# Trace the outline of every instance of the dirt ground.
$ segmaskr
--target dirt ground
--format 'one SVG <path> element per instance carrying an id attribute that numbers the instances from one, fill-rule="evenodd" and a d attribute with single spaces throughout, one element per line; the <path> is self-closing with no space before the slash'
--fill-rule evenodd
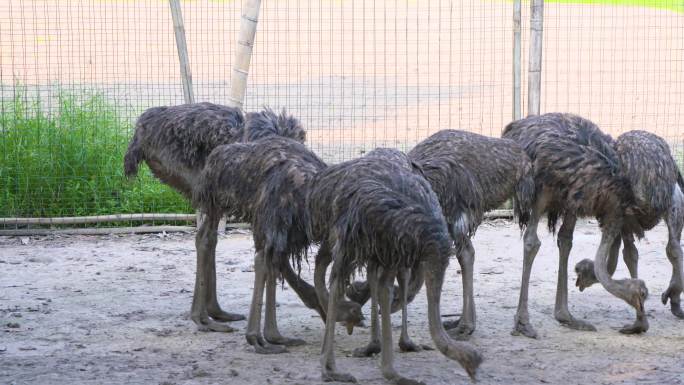
<path id="1" fill-rule="evenodd" d="M 291 348 L 289 353 L 275 356 L 256 355 L 244 340 L 245 321 L 233 323 L 240 331 L 230 334 L 199 332 L 188 318 L 194 279 L 194 243 L 192 234 L 118 236 L 0 237 L 0 384 L 156 383 L 161 384 L 321 384 L 318 360 L 323 324 L 286 287 L 278 292 L 280 327 L 284 334 L 305 339 L 307 346 Z M 676 320 L 658 298 L 667 286 L 671 269 L 664 254 L 666 229 L 660 225 L 640 243 L 640 276 L 647 282 L 651 295 L 646 305 L 651 329 L 643 336 L 623 336 L 616 329 L 631 321 L 634 315 L 630 308 L 597 285 L 580 294 L 574 287 L 574 273 L 570 277 L 570 310 L 578 317 L 594 322 L 598 332 L 578 332 L 559 326 L 552 317 L 557 266 L 557 250 L 552 236 L 544 232 L 531 283 L 531 318 L 541 337 L 535 340 L 510 335 L 519 289 L 522 244 L 516 225 L 503 221 L 485 223 L 474 238 L 477 252 L 475 280 L 478 328 L 471 339 L 485 357 L 478 379 L 480 384 L 543 383 L 568 384 L 676 384 L 684 382 L 684 362 L 681 355 L 684 342 L 684 321 Z M 248 232 L 239 231 L 221 237 L 217 254 L 219 295 L 223 308 L 247 314 L 252 282 L 252 241 Z M 469 383 L 464 370 L 435 351 L 403 354 L 395 350 L 398 371 L 431 384 Z M 358 359 L 349 356 L 352 349 L 366 343 L 369 329 L 359 329 L 350 337 L 338 327 L 336 352 L 340 369 L 354 373 L 362 384 L 384 384 L 379 368 L 379 358 Z M 593 254 L 599 241 L 596 223 L 586 222 L 578 226 L 570 265 Z M 461 293 L 457 262 L 453 261 L 448 270 L 441 312 L 452 316 L 460 309 Z M 417 342 L 431 344 L 427 328 L 425 295 L 421 293 L 410 307 L 410 333 Z M 627 275 L 621 262 L 616 276 Z M 393 323 L 398 330 L 400 316 L 394 315 Z"/>

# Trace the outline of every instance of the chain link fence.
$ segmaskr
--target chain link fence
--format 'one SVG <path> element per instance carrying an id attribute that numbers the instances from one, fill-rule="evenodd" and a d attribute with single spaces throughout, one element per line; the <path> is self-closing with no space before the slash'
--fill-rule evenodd
<path id="1" fill-rule="evenodd" d="M 407 149 L 439 129 L 458 128 L 497 137 L 513 115 L 513 2 L 493 0 L 267 0 L 262 5 L 245 104 L 246 110 L 286 107 L 306 124 L 310 146 L 327 161 L 335 162 L 353 158 L 379 145 Z M 169 3 L 162 0 L 3 0 L 0 9 L 0 217 L 47 217 L 138 213 L 192 213 L 184 199 L 156 181 L 146 171 L 133 182 L 122 177 L 122 158 L 138 114 L 152 106 L 184 103 Z M 684 5 L 681 0 L 546 1 L 545 8 L 541 112 L 570 111 L 589 117 L 614 136 L 631 129 L 649 130 L 666 138 L 681 162 L 684 150 Z M 242 7 L 241 1 L 182 1 L 195 100 L 228 103 L 231 71 Z M 523 1 L 522 30 L 523 105 L 525 101 L 529 27 L 529 3 Z M 167 224 L 174 217 L 158 217 Z M 13 229 L 23 225 L 1 225 Z"/>

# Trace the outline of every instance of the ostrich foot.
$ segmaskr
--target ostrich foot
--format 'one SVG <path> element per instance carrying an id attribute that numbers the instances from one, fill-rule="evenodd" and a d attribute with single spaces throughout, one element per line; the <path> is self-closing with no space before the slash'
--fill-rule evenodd
<path id="1" fill-rule="evenodd" d="M 389 381 L 397 385 L 425 385 L 425 383 L 407 378 L 402 376 L 397 373 L 393 369 L 387 369 L 383 371 L 383 376 Z"/>
<path id="2" fill-rule="evenodd" d="M 355 377 L 349 374 L 329 370 L 322 373 L 322 380 L 325 382 L 337 382 L 352 383 L 356 383 L 357 381 Z"/>
<path id="3" fill-rule="evenodd" d="M 354 349 L 352 356 L 357 358 L 370 357 L 381 352 L 381 345 L 379 341 L 371 341 L 366 347 Z"/>
<path id="4" fill-rule="evenodd" d="M 302 339 L 284 337 L 278 333 L 271 333 L 264 331 L 264 337 L 266 341 L 272 344 L 278 345 L 282 345 L 290 347 L 297 346 L 301 346 L 307 343 Z"/>
<path id="5" fill-rule="evenodd" d="M 219 332 L 230 333 L 236 331 L 236 329 L 224 324 L 219 323 L 211 319 L 207 315 L 203 316 L 193 316 L 192 318 L 193 322 L 197 325 L 198 331 L 205 332 Z"/>
<path id="6" fill-rule="evenodd" d="M 443 323 L 443 327 L 447 330 L 449 330 L 454 329 L 458 327 L 461 319 L 459 317 L 459 319 L 448 321 L 444 321 Z"/>
<path id="7" fill-rule="evenodd" d="M 419 352 L 423 350 L 423 346 L 416 344 L 412 341 L 409 339 L 405 339 L 407 340 L 400 339 L 398 344 L 401 352 Z"/>
<path id="8" fill-rule="evenodd" d="M 232 322 L 244 320 L 247 318 L 243 315 L 234 313 L 230 313 L 226 312 L 219 308 L 220 309 L 214 310 L 208 310 L 208 314 L 214 321 L 221 322 Z"/>
<path id="9" fill-rule="evenodd" d="M 423 382 L 422 382 L 410 379 L 403 377 L 398 377 L 397 379 L 393 380 L 394 383 L 398 385 L 427 385 Z"/>
<path id="10" fill-rule="evenodd" d="M 579 320 L 575 318 L 569 314 L 557 314 L 555 317 L 558 322 L 563 326 L 567 327 L 571 329 L 583 331 L 597 331 L 597 329 L 591 324 L 585 321 Z"/>
<path id="11" fill-rule="evenodd" d="M 684 319 L 684 311 L 682 311 L 680 300 L 680 293 L 681 291 L 677 289 L 670 286 L 666 291 L 662 293 L 661 298 L 663 304 L 666 305 L 669 298 L 670 304 L 670 309 L 673 315 L 681 319 Z"/>
<path id="12" fill-rule="evenodd" d="M 524 322 L 516 318 L 516 322 L 513 330 L 510 335 L 516 336 L 523 335 L 527 337 L 537 339 L 538 335 L 536 331 L 528 321 Z"/>
<path id="13" fill-rule="evenodd" d="M 457 327 L 448 331 L 448 334 L 453 338 L 457 340 L 464 341 L 469 340 L 471 336 L 475 329 L 474 325 L 463 322 L 459 322 Z"/>
<path id="14" fill-rule="evenodd" d="M 246 337 L 248 343 L 255 348 L 255 352 L 258 354 L 279 354 L 288 352 L 285 346 L 279 345 L 272 345 L 267 342 L 259 335 L 252 334 L 248 333 Z"/>
<path id="15" fill-rule="evenodd" d="M 643 319 L 638 319 L 631 325 L 627 325 L 619 330 L 622 334 L 640 334 L 646 332 L 649 327 L 648 322 L 645 318 Z"/>

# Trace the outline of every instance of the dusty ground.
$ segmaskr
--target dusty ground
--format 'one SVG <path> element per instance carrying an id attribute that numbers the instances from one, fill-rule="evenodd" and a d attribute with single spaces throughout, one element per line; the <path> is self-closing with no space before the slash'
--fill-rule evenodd
<path id="1" fill-rule="evenodd" d="M 286 288 L 278 293 L 281 331 L 306 340 L 308 344 L 277 356 L 257 356 L 244 341 L 245 321 L 233 324 L 242 330 L 233 334 L 199 333 L 188 318 L 194 275 L 194 246 L 192 234 L 168 235 L 29 238 L 0 238 L 0 384 L 61 383 L 269 384 L 320 384 L 318 356 L 323 324 Z M 538 341 L 509 335 L 519 287 L 522 247 L 517 227 L 505 221 L 483 224 L 475 239 L 477 253 L 475 284 L 479 324 L 472 341 L 486 357 L 479 376 L 480 384 L 542 383 L 583 384 L 641 383 L 675 384 L 684 382 L 684 362 L 681 355 L 684 342 L 684 321 L 676 320 L 657 299 L 669 281 L 670 267 L 663 253 L 666 230 L 658 226 L 639 246 L 641 254 L 640 272 L 651 292 L 647 305 L 651 329 L 643 336 L 622 336 L 615 330 L 634 317 L 628 306 L 596 286 L 581 294 L 573 287 L 570 293 L 571 312 L 596 324 L 598 332 L 576 332 L 559 326 L 552 318 L 557 262 L 555 243 L 546 233 L 533 273 L 531 292 L 531 317 L 540 334 Z M 252 242 L 248 233 L 234 233 L 221 237 L 217 256 L 220 300 L 226 309 L 246 313 L 252 284 Z M 432 384 L 468 383 L 464 370 L 435 351 L 397 355 L 398 370 Z M 339 328 L 336 351 L 340 368 L 354 372 L 362 384 L 384 384 L 378 366 L 378 358 L 360 359 L 349 357 L 350 351 L 366 342 L 368 329 L 359 329 L 351 338 Z M 595 224 L 583 223 L 577 229 L 571 263 L 592 255 L 599 241 Z M 422 292 L 411 306 L 410 330 L 417 342 L 430 343 L 425 316 L 426 301 Z M 461 300 L 456 262 L 450 265 L 444 294 L 443 313 L 455 313 Z M 627 275 L 621 263 L 617 276 Z"/>

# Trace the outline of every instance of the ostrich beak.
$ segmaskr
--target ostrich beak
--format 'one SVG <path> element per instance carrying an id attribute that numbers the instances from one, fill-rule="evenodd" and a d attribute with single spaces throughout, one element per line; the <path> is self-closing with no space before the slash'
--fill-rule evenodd
<path id="1" fill-rule="evenodd" d="M 578 287 L 580 292 L 583 292 L 586 287 L 582 284 L 581 279 L 579 276 L 576 281 L 576 287 Z"/>
<path id="2" fill-rule="evenodd" d="M 348 335 L 352 335 L 353 334 L 354 324 L 351 322 L 347 322 L 346 325 L 346 327 Z"/>

